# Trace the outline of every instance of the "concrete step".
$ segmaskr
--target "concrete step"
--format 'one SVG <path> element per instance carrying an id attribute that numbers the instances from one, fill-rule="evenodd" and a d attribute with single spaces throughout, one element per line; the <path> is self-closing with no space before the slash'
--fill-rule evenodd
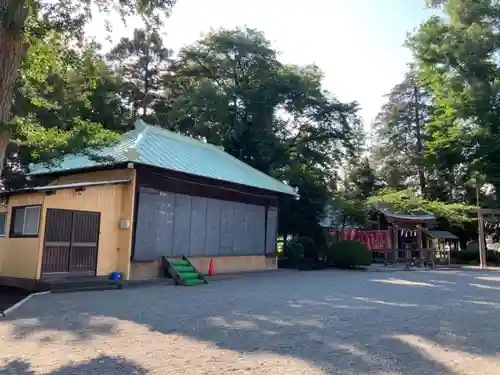
<path id="1" fill-rule="evenodd" d="M 76 281 L 54 282 L 50 283 L 49 286 L 50 290 L 55 293 L 71 292 L 80 291 L 103 290 L 107 290 L 120 289 L 123 287 L 119 281 L 105 280 L 107 281 L 97 280 L 95 281 Z"/>

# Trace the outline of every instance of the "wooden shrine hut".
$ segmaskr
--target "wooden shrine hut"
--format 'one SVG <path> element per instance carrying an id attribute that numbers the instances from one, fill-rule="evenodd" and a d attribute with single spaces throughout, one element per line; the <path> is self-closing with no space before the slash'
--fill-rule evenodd
<path id="1" fill-rule="evenodd" d="M 430 246 L 430 241 L 431 235 L 429 230 L 434 224 L 436 220 L 436 216 L 427 214 L 419 215 L 414 215 L 391 212 L 387 207 L 378 206 L 374 210 L 378 215 L 378 226 L 380 230 L 392 230 L 393 234 L 392 246 L 393 250 L 391 259 L 392 263 L 404 261 L 409 263 L 415 258 L 420 266 L 421 262 L 434 261 L 434 248 Z"/>

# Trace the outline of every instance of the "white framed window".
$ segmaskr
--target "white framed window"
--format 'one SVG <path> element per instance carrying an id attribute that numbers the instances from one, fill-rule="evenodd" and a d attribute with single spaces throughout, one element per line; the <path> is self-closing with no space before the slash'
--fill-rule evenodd
<path id="1" fill-rule="evenodd" d="M 39 235 L 40 214 L 41 206 L 24 206 L 22 207 L 13 207 L 12 212 L 11 237 L 35 237 Z"/>

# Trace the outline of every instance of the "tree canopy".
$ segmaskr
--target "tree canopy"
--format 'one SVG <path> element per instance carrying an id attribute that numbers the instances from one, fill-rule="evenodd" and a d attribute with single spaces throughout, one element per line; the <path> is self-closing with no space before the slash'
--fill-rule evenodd
<path id="1" fill-rule="evenodd" d="M 145 23 L 152 27 L 159 26 L 164 18 L 169 15 L 175 0 L 57 0 L 53 1 L 31 0 L 0 0 L 0 88 L 0 177 L 6 164 L 9 147 L 16 144 L 27 145 L 31 150 L 31 156 L 38 160 L 44 153 L 51 158 L 69 152 L 78 152 L 94 147 L 102 147 L 117 138 L 99 122 L 82 118 L 83 113 L 76 109 L 74 101 L 82 101 L 90 105 L 89 90 L 95 88 L 99 70 L 104 68 L 93 55 L 92 47 L 84 43 L 84 27 L 96 11 L 108 14 L 115 13 L 124 20 L 133 15 L 140 15 Z M 87 105 L 87 112 L 92 112 L 91 107 Z M 47 126 L 48 117 L 53 121 Z"/>

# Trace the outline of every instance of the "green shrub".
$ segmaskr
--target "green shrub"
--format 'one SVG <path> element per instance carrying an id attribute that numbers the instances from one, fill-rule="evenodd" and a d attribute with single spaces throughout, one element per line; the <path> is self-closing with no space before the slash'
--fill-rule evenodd
<path id="1" fill-rule="evenodd" d="M 469 246 L 466 250 L 460 251 L 451 251 L 451 258 L 453 263 L 460 264 L 479 264 L 480 262 L 479 250 L 477 248 L 469 248 Z M 486 261 L 489 263 L 496 263 L 498 258 L 498 254 L 492 250 L 486 250 Z"/>
<path id="2" fill-rule="evenodd" d="M 359 266 L 366 266 L 372 264 L 372 254 L 364 244 L 359 241 L 349 240 L 342 240 L 333 244 L 332 249 L 332 254 L 334 263 L 337 267 L 341 268 L 345 268 Z"/>
<path id="3" fill-rule="evenodd" d="M 465 249 L 467 250 L 459 251 L 453 251 L 451 252 L 451 256 L 452 260 L 458 264 L 462 264 L 479 263 L 480 258 L 479 256 L 479 252 L 476 248 L 475 250 L 471 249 Z"/>
<path id="4" fill-rule="evenodd" d="M 293 238 L 287 245 L 287 249 L 288 257 L 292 265 L 296 265 L 295 266 L 303 261 L 305 251 L 303 243 L 300 238 Z"/>

